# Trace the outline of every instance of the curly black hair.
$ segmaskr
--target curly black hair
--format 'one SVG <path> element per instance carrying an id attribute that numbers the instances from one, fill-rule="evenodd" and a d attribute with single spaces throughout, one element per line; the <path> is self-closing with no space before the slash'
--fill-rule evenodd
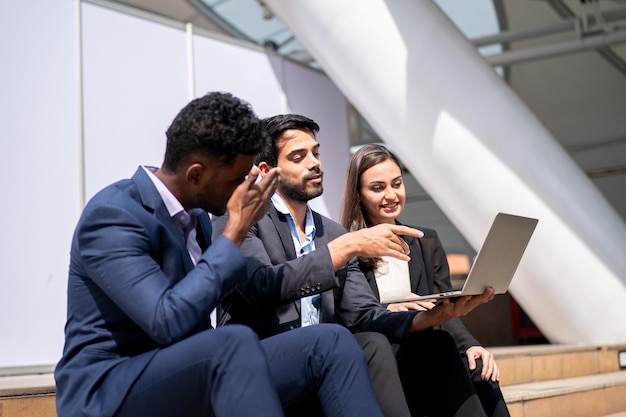
<path id="1" fill-rule="evenodd" d="M 315 137 L 319 130 L 319 125 L 313 120 L 304 116 L 296 114 L 282 114 L 263 119 L 262 123 L 264 131 L 270 138 L 270 140 L 257 156 L 256 161 L 257 166 L 260 162 L 264 162 L 273 167 L 277 166 L 278 154 L 278 149 L 277 142 L 284 131 L 292 129 L 308 129 Z"/>
<path id="2" fill-rule="evenodd" d="M 261 120 L 256 116 L 249 103 L 238 98 L 229 93 L 221 92 L 211 92 L 201 97 L 193 100 L 184 107 L 175 118 L 166 132 L 167 140 L 166 149 L 162 168 L 168 172 L 175 173 L 181 168 L 188 157 L 197 152 L 208 154 L 226 164 L 231 163 L 238 154 L 255 155 L 269 143 L 268 136 L 262 128 Z"/>

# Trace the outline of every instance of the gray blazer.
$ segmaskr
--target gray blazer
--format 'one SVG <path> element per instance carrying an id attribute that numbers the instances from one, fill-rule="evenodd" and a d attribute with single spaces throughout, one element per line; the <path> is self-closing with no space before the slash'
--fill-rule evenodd
<path id="1" fill-rule="evenodd" d="M 218 319 L 219 324 L 237 323 L 249 325 L 263 338 L 300 326 L 300 298 L 321 293 L 320 322 L 337 323 L 344 325 L 353 332 L 376 331 L 385 335 L 392 341 L 400 341 L 407 337 L 410 324 L 416 312 L 393 313 L 381 306 L 354 258 L 335 274 L 326 244 L 347 231 L 341 225 L 313 211 L 316 230 L 315 251 L 297 258 L 286 217 L 272 206 L 268 212 L 250 231 L 240 249 L 248 261 L 249 279 L 244 283 L 238 284 L 233 291 L 223 297 Z M 217 237 L 224 228 L 227 219 L 224 215 L 213 219 L 213 237 Z"/>

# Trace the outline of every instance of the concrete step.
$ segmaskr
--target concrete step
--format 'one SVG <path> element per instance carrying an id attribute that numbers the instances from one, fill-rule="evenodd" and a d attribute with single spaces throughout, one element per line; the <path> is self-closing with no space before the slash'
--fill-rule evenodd
<path id="1" fill-rule="evenodd" d="M 55 405 L 55 388 L 53 374 L 47 374 L 7 376 L 0 377 L 0 417 L 57 417 Z"/>
<path id="2" fill-rule="evenodd" d="M 501 347 L 489 348 L 494 355 L 501 372 L 501 386 L 584 376 L 619 371 L 618 353 L 626 350 L 626 344 L 600 346 L 564 345 L 544 345 Z"/>
<path id="3" fill-rule="evenodd" d="M 556 417 L 560 416 L 575 417 L 601 417 L 613 413 L 617 416 L 626 415 L 626 371 L 618 371 L 577 377 L 510 385 L 501 387 L 512 417 L 534 417 L 545 416 Z"/>
<path id="4" fill-rule="evenodd" d="M 626 371 L 621 371 L 595 375 L 505 386 L 502 389 L 512 417 L 538 417 L 542 416 L 557 417 L 561 416 L 574 417 L 626 417 Z M 54 398 L 54 382 L 51 374 L 0 378 L 0 417 L 56 417 Z"/>
<path id="5" fill-rule="evenodd" d="M 54 394 L 40 394 L 42 395 L 30 396 L 25 396 L 6 398 L 0 397 L 0 417 L 57 417 Z"/>
<path id="6" fill-rule="evenodd" d="M 570 417 L 626 417 L 626 370 L 619 370 L 618 351 L 626 351 L 626 345 L 593 346 L 549 345 L 498 347 L 489 349 L 495 356 L 500 369 L 502 390 L 513 417 L 565 416 Z M 54 381 L 52 373 L 41 373 L 33 375 L 0 376 L 0 417 L 56 417 L 54 391 Z"/>

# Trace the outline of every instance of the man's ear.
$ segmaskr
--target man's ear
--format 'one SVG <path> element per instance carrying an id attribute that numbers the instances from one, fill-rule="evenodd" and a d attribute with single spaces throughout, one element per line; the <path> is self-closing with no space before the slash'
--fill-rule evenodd
<path id="1" fill-rule="evenodd" d="M 267 173 L 272 167 L 266 162 L 260 162 L 257 166 L 259 167 L 261 175 L 263 176 L 267 174 Z"/>
<path id="2" fill-rule="evenodd" d="M 188 166 L 185 173 L 187 181 L 194 185 L 198 185 L 202 176 L 204 170 L 204 166 L 200 163 L 196 162 Z"/>

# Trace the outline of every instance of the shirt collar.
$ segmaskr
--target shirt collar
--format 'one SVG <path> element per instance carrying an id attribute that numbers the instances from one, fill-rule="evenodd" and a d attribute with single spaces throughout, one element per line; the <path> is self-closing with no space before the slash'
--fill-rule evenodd
<path id="1" fill-rule="evenodd" d="M 315 225 L 313 220 L 312 211 L 307 203 L 307 207 L 305 223 L 305 233 L 308 239 L 312 240 L 315 236 Z M 293 218 L 286 205 L 283 199 L 276 193 L 274 193 L 271 200 L 276 210 L 288 217 L 293 221 Z"/>
<path id="2" fill-rule="evenodd" d="M 184 208 L 178 200 L 173 194 L 158 177 L 154 174 L 158 168 L 150 166 L 141 166 L 145 171 L 155 186 L 163 201 L 171 217 L 175 217 L 181 212 L 185 212 Z"/>

